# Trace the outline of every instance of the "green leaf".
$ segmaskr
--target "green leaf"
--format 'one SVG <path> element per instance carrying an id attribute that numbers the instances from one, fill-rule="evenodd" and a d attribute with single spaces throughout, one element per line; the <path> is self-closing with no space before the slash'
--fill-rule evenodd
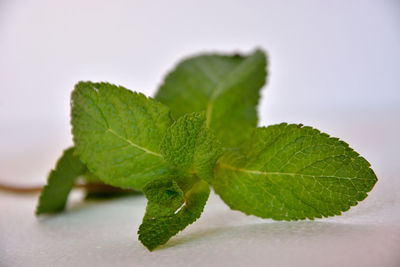
<path id="1" fill-rule="evenodd" d="M 57 163 L 55 169 L 51 171 L 48 177 L 47 185 L 42 190 L 39 198 L 39 202 L 36 210 L 36 214 L 54 213 L 61 211 L 65 208 L 66 201 L 75 181 L 79 176 L 83 175 L 86 170 L 85 165 L 80 161 L 79 157 L 75 154 L 75 149 L 72 147 L 63 152 L 63 154 Z"/>
<path id="2" fill-rule="evenodd" d="M 223 151 L 220 145 L 211 131 L 206 126 L 204 111 L 201 113 L 195 113 L 187 114 L 181 117 L 168 129 L 160 147 L 161 153 L 168 162 L 186 172 L 195 173 L 201 178 L 210 181 L 216 161 Z"/>
<path id="3" fill-rule="evenodd" d="M 161 139 L 164 135 L 166 130 L 173 122 L 168 108 L 162 104 L 139 93 L 132 92 L 122 87 L 106 83 L 79 82 L 72 94 L 72 131 L 76 148 L 83 162 L 87 164 L 89 170 L 107 184 L 123 188 L 131 188 L 139 190 L 148 182 L 155 178 L 169 173 L 169 168 L 167 163 L 163 158 L 159 150 Z"/>
<path id="4" fill-rule="evenodd" d="M 206 111 L 207 124 L 215 133 L 217 137 L 225 147 L 234 147 L 241 144 L 250 137 L 252 131 L 257 124 L 257 112 L 256 108 L 259 98 L 259 92 L 265 83 L 266 69 L 266 56 L 261 50 L 257 50 L 252 54 L 248 56 L 235 55 L 231 56 L 210 54 L 202 55 L 190 58 L 183 61 L 166 77 L 155 98 L 169 106 L 174 117 L 178 118 L 187 113 Z"/>
<path id="5" fill-rule="evenodd" d="M 263 128 L 257 128 L 249 141 L 236 151 L 229 151 L 219 159 L 219 163 L 216 168 L 212 184 L 215 190 L 228 205 L 233 209 L 264 218 L 271 218 L 277 220 L 291 220 L 320 218 L 340 214 L 364 199 L 377 181 L 376 177 L 368 162 L 352 149 L 346 143 L 310 127 L 302 127 L 302 125 L 293 125 L 282 124 Z"/>
<path id="6" fill-rule="evenodd" d="M 139 239 L 150 251 L 154 249 L 158 246 L 164 244 L 172 237 L 199 218 L 203 210 L 209 196 L 210 190 L 208 184 L 202 180 L 195 180 L 188 189 L 188 179 L 183 179 L 185 185 L 180 185 L 179 178 L 175 179 L 170 177 L 165 177 L 153 181 L 144 187 L 144 192 L 148 200 L 146 211 L 143 221 L 138 231 Z"/>

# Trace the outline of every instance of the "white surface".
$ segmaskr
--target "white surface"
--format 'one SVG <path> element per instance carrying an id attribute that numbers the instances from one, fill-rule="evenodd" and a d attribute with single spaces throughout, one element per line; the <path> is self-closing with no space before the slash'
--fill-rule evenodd
<path id="1" fill-rule="evenodd" d="M 400 6 L 398 1 L 234 1 L 111 1 L 60 1 L 0 0 L 0 180 L 17 184 L 31 184 L 44 183 L 48 172 L 63 149 L 71 144 L 69 121 L 69 95 L 77 80 L 109 81 L 152 95 L 166 72 L 179 58 L 203 51 L 251 51 L 256 45 L 267 50 L 270 61 L 268 85 L 263 95 L 259 110 L 261 126 L 281 122 L 301 122 L 343 139 L 370 162 L 379 180 L 368 198 L 342 216 L 315 221 L 295 222 L 275 222 L 246 216 L 228 209 L 217 196 L 212 196 L 201 219 L 174 238 L 164 247 L 150 254 L 137 240 L 136 231 L 143 215 L 146 202 L 143 197 L 125 198 L 108 202 L 80 203 L 79 194 L 75 194 L 66 213 L 38 220 L 33 215 L 37 196 L 17 196 L 0 192 L 0 266 L 121 266 L 125 265 L 144 266 L 174 265 L 181 266 L 400 266 L 400 208 L 399 183 L 400 89 Z"/>

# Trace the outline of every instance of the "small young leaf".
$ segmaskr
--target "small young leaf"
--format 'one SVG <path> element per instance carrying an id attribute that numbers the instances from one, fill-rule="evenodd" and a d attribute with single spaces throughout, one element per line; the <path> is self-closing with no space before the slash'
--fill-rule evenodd
<path id="1" fill-rule="evenodd" d="M 150 251 L 154 249 L 158 246 L 164 244 L 172 237 L 199 218 L 203 210 L 209 196 L 210 190 L 208 184 L 202 180 L 197 180 L 191 185 L 190 189 L 185 187 L 189 185 L 178 185 L 179 181 L 169 177 L 164 177 L 153 181 L 146 185 L 143 190 L 148 200 L 146 211 L 143 221 L 138 231 L 139 239 Z M 187 178 L 183 180 L 187 183 Z"/>
<path id="2" fill-rule="evenodd" d="M 193 112 L 206 111 L 207 125 L 213 130 L 224 147 L 234 147 L 239 145 L 248 138 L 256 125 L 258 120 L 256 107 L 259 99 L 259 92 L 265 83 L 266 69 L 266 56 L 261 50 L 257 50 L 252 54 L 246 57 L 238 55 L 229 56 L 215 55 L 202 55 L 187 59 L 180 63 L 166 78 L 155 98 L 169 106 L 175 118 L 179 118 L 185 114 Z"/>
<path id="3" fill-rule="evenodd" d="M 223 151 L 220 145 L 211 131 L 206 126 L 204 113 L 193 113 L 185 115 L 180 118 L 168 129 L 160 147 L 161 153 L 168 162 L 186 172 L 192 173 L 196 173 L 199 177 L 208 181 L 211 179 L 216 161 Z"/>
<path id="4" fill-rule="evenodd" d="M 51 171 L 48 178 L 47 185 L 43 188 L 39 198 L 39 202 L 36 210 L 36 214 L 53 213 L 61 211 L 65 208 L 66 201 L 75 181 L 79 176 L 83 175 L 86 170 L 85 166 L 75 154 L 75 149 L 72 147 L 63 152 L 63 154 L 57 163 L 55 169 Z"/>
<path id="5" fill-rule="evenodd" d="M 233 209 L 264 218 L 270 218 L 278 220 L 287 220 L 310 219 L 338 215 L 355 205 L 366 197 L 368 192 L 372 189 L 377 179 L 369 163 L 345 143 L 336 138 L 331 138 L 315 129 L 298 125 L 279 124 L 265 128 L 257 128 L 249 141 L 240 149 L 228 152 L 220 158 L 212 183 L 215 190 L 228 205 Z"/>
<path id="6" fill-rule="evenodd" d="M 72 94 L 72 131 L 76 148 L 83 162 L 87 164 L 88 169 L 106 183 L 116 187 L 129 188 L 140 190 L 145 184 L 155 178 L 169 173 L 169 168 L 159 151 L 160 142 L 166 130 L 173 122 L 167 107 L 139 93 L 132 92 L 122 87 L 104 83 L 80 82 L 76 86 Z"/>

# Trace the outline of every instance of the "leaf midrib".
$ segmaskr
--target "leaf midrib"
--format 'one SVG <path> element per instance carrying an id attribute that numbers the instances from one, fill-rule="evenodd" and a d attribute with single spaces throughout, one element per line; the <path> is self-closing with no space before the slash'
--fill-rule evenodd
<path id="1" fill-rule="evenodd" d="M 134 147 L 143 151 L 146 153 L 162 158 L 163 158 L 162 155 L 153 151 L 141 146 L 137 144 L 136 144 L 130 140 L 120 135 L 112 129 L 110 128 L 109 128 L 105 131 L 108 132 L 109 132 L 116 136 L 118 138 L 125 141 L 126 142 L 133 147 Z"/>
<path id="2" fill-rule="evenodd" d="M 220 79 L 217 83 L 210 96 L 206 109 L 206 125 L 208 128 L 210 124 L 210 120 L 214 105 L 215 100 L 219 95 L 222 90 L 223 87 L 221 86 L 232 74 L 233 73 L 250 58 L 251 58 L 252 55 L 251 55 L 241 62 L 234 68 L 228 73 L 226 74 L 224 78 Z M 207 73 L 205 74 L 209 77 L 211 76 Z M 215 80 L 211 78 L 210 78 L 214 83 L 215 81 Z"/>
<path id="3" fill-rule="evenodd" d="M 299 176 L 315 178 L 332 178 L 341 179 L 352 180 L 356 179 L 361 180 L 366 180 L 368 179 L 357 177 L 352 178 L 350 177 L 346 177 L 327 175 L 319 175 L 303 174 L 299 173 L 281 172 L 265 172 L 256 170 L 252 170 L 241 168 L 236 167 L 226 164 L 219 162 L 218 164 L 220 168 L 236 171 L 240 172 L 253 174 L 266 176 L 271 175 L 280 175 Z"/>

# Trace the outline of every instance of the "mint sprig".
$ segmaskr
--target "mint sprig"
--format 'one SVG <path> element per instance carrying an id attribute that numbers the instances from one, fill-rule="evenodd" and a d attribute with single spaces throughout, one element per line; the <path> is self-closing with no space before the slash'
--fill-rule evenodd
<path id="1" fill-rule="evenodd" d="M 257 128 L 257 115 L 256 108 L 266 75 L 266 56 L 260 49 L 247 56 L 206 54 L 184 60 L 167 76 L 154 99 L 118 86 L 106 83 L 79 82 L 72 93 L 71 108 L 71 123 L 75 147 L 67 150 L 51 173 L 39 200 L 37 214 L 50 213 L 61 211 L 76 178 L 85 174 L 90 174 L 103 183 L 119 188 L 141 190 L 148 200 L 145 216 L 138 232 L 140 241 L 150 250 L 164 244 L 173 236 L 199 218 L 207 201 L 211 185 L 217 194 L 233 209 L 264 218 L 279 220 L 294 220 L 326 217 L 340 214 L 364 199 L 377 181 L 376 177 L 369 163 L 344 142 L 310 127 L 292 124 L 283 124 Z"/>

